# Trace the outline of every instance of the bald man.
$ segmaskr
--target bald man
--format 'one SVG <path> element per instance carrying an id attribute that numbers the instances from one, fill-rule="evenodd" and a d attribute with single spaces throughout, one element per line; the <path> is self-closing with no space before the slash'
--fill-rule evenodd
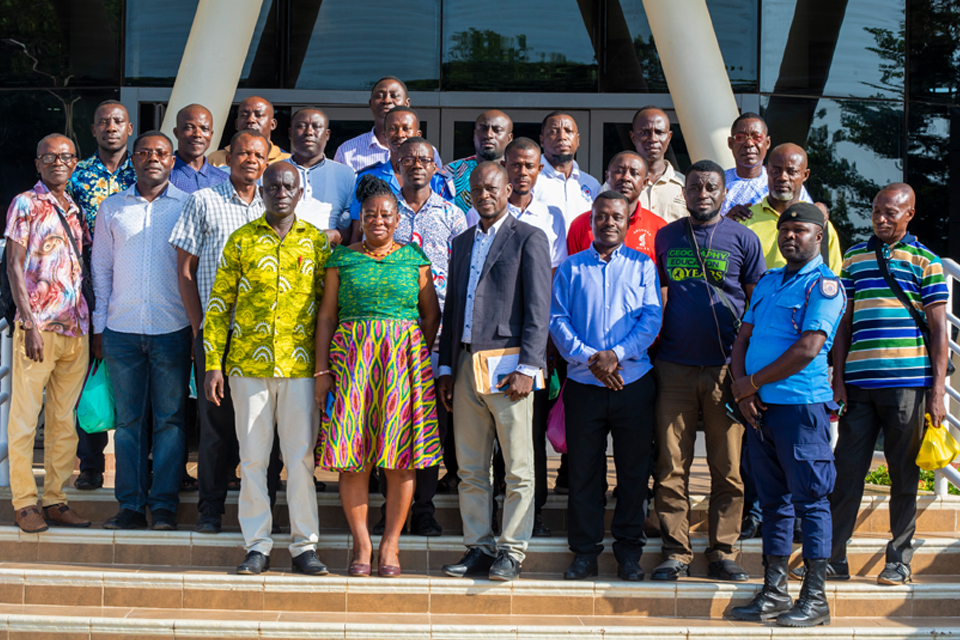
<path id="1" fill-rule="evenodd" d="M 177 113 L 176 126 L 173 131 L 177 144 L 173 169 L 170 174 L 170 183 L 187 194 L 191 194 L 201 189 L 214 186 L 226 180 L 229 174 L 213 166 L 206 158 L 206 154 L 211 144 L 214 133 L 212 114 L 207 108 L 199 104 L 192 104 L 183 108 Z"/>
<path id="2" fill-rule="evenodd" d="M 648 105 L 637 111 L 633 119 L 630 136 L 636 151 L 646 163 L 648 168 L 647 185 L 642 192 L 640 202 L 642 207 L 654 212 L 668 223 L 689 215 L 683 193 L 684 176 L 677 172 L 665 156 L 672 138 L 669 117 L 663 110 Z"/>
<path id="3" fill-rule="evenodd" d="M 277 125 L 274 108 L 270 102 L 260 96 L 250 96 L 239 103 L 235 126 L 237 131 L 250 130 L 258 132 L 266 138 L 270 145 L 267 161 L 268 165 L 280 161 L 288 159 L 291 155 L 280 148 L 271 141 L 271 136 Z M 228 166 L 229 161 L 227 155 L 231 149 L 229 145 L 223 149 L 210 154 L 208 161 L 216 167 Z"/>
<path id="4" fill-rule="evenodd" d="M 766 263 L 768 269 L 784 267 L 786 263 L 777 245 L 777 222 L 781 214 L 790 206 L 801 201 L 804 193 L 803 186 L 810 174 L 807 162 L 807 154 L 799 145 L 786 143 L 776 147 L 770 152 L 767 169 L 769 193 L 763 200 L 750 208 L 751 218 L 738 220 L 755 232 L 760 238 Z M 829 220 L 824 230 L 824 239 L 827 243 L 827 251 L 824 261 L 835 274 L 839 275 L 842 263 L 842 255 L 837 232 Z"/>
<path id="5" fill-rule="evenodd" d="M 940 259 L 907 230 L 915 214 L 915 193 L 907 184 L 896 183 L 883 188 L 874 199 L 872 213 L 873 237 L 848 249 L 840 276 L 849 301 L 839 327 L 834 348 L 834 399 L 847 407 L 841 415 L 836 453 L 838 461 L 836 485 L 829 499 L 833 516 L 832 550 L 827 572 L 828 580 L 849 578 L 845 549 L 853 530 L 878 433 L 884 433 L 884 450 L 892 481 L 889 515 L 892 538 L 886 548 L 885 566 L 877 578 L 880 585 L 898 585 L 911 580 L 912 537 L 916 527 L 919 470 L 915 462 L 924 429 L 924 413 L 930 414 L 933 425 L 941 425 L 946 413 L 943 401 L 948 353 L 946 311 L 948 292 Z M 917 313 L 911 314 L 890 286 L 891 279 L 908 295 Z M 917 314 L 930 330 L 927 338 L 915 320 Z M 882 309 L 883 323 L 877 326 L 877 311 Z"/>
<path id="6" fill-rule="evenodd" d="M 480 162 L 489 161 L 499 162 L 503 160 L 506 147 L 513 139 L 513 122 L 504 112 L 497 110 L 487 110 L 476 119 L 473 136 L 475 155 L 452 162 L 446 167 L 454 182 L 456 193 L 454 204 L 466 214 L 471 208 L 472 204 L 470 196 L 469 181 L 471 173 Z"/>

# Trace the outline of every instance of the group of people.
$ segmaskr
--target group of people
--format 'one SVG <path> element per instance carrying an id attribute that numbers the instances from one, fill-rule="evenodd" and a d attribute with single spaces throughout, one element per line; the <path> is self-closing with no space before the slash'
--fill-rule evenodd
<path id="1" fill-rule="evenodd" d="M 178 112 L 174 142 L 157 130 L 135 137 L 124 106 L 110 100 L 97 107 L 93 129 L 99 150 L 79 163 L 71 140 L 53 133 L 37 145 L 38 184 L 13 200 L 6 219 L 7 268 L 17 309 L 9 434 L 12 490 L 17 524 L 27 532 L 91 524 L 69 506 L 63 488 L 80 456 L 79 489 L 102 486 L 104 438 L 77 432 L 72 414 L 92 357 L 107 363 L 117 409 L 115 491 L 120 509 L 104 527 L 151 528 L 174 530 L 185 457 L 185 418 L 192 360 L 199 402 L 198 533 L 219 533 L 226 495 L 239 463 L 239 520 L 247 553 L 237 572 L 255 575 L 269 568 L 277 477 L 285 466 L 294 571 L 321 576 L 315 468 L 338 471 L 340 495 L 354 541 L 349 575 L 370 576 L 374 560 L 372 534 L 380 533 L 377 574 L 400 576 L 399 538 L 409 517 L 413 534 L 440 535 L 432 502 L 440 484 L 458 490 L 466 553 L 442 571 L 449 576 L 516 580 L 531 537 L 552 535 L 541 515 L 547 494 L 545 425 L 552 406 L 561 401 L 568 447 L 554 489 L 568 494 L 568 541 L 574 557 L 564 579 L 595 577 L 603 547 L 608 435 L 618 482 L 611 530 L 620 579 L 640 581 L 648 506 L 654 507 L 664 555 L 651 580 L 687 577 L 692 560 L 689 483 L 697 430 L 703 428 L 710 478 L 707 561 L 715 580 L 748 580 L 736 559 L 738 537 L 763 535 L 764 586 L 751 604 L 730 611 L 736 618 L 805 626 L 830 622 L 824 580 L 849 578 L 845 555 L 877 436 L 882 431 L 892 482 L 891 539 L 880 584 L 909 581 L 924 414 L 941 423 L 947 359 L 946 286 L 939 259 L 906 230 L 915 213 L 915 194 L 906 183 L 886 185 L 873 200 L 873 236 L 842 253 L 837 232 L 803 187 L 810 173 L 803 147 L 786 142 L 773 148 L 763 117 L 746 112 L 733 121 L 728 142 L 736 164 L 727 170 L 704 158 L 680 175 L 666 158 L 672 134 L 668 115 L 653 106 L 636 111 L 629 134 L 634 146 L 612 157 L 601 182 L 579 169 L 577 120 L 560 110 L 544 117 L 539 142 L 513 135 L 511 118 L 497 109 L 480 114 L 473 129 L 476 155 L 445 165 L 424 137 L 402 81 L 388 76 L 375 84 L 369 101 L 375 128 L 326 156 L 330 122 L 320 109 L 303 108 L 291 116 L 289 154 L 269 139 L 277 125 L 270 102 L 255 96 L 241 102 L 230 145 L 208 156 L 216 125 L 206 107 L 191 104 Z M 33 443 L 40 406 L 45 405 L 44 491 L 41 503 L 32 472 Z M 804 566 L 792 571 L 804 584 L 795 603 L 787 595 L 788 562 L 795 536 L 802 537 Z M 369 529 L 369 493 L 379 472 L 386 498 L 380 524 Z M 849 464 L 834 467 L 830 415 L 839 416 L 838 449 Z M 564 384 L 558 398 L 550 398 L 551 375 Z M 501 524 L 495 497 L 504 492 Z"/>

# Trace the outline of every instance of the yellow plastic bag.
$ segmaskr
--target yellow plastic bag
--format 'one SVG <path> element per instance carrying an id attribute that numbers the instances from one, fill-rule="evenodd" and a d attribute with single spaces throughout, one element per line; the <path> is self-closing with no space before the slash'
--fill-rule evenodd
<path id="1" fill-rule="evenodd" d="M 932 471 L 944 468 L 955 459 L 960 451 L 960 447 L 945 425 L 936 426 L 932 425 L 929 414 L 926 414 L 927 428 L 916 459 L 916 463 L 921 469 Z"/>

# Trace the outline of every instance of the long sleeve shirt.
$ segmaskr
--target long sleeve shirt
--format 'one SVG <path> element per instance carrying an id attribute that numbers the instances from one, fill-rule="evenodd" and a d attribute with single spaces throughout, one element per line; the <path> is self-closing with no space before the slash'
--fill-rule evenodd
<path id="1" fill-rule="evenodd" d="M 171 184 L 154 201 L 148 201 L 139 194 L 135 184 L 124 191 L 106 198 L 100 206 L 97 217 L 91 259 L 91 269 L 97 305 L 93 315 L 94 333 L 102 333 L 106 327 L 116 332 L 146 335 L 160 335 L 180 330 L 190 324 L 181 299 L 176 268 L 177 253 L 168 241 L 188 196 Z"/>
<path id="2" fill-rule="evenodd" d="M 570 257 L 557 269 L 554 280 L 550 325 L 550 333 L 560 353 L 569 364 L 568 376 L 577 382 L 598 386 L 604 386 L 589 370 L 588 359 L 597 352 L 611 350 L 617 355 L 621 368 L 620 374 L 625 384 L 633 383 L 651 370 L 651 364 L 647 352 L 660 331 L 662 313 L 660 287 L 654 262 L 643 254 L 622 245 L 612 253 L 609 263 L 602 260 L 593 245 L 588 249 Z"/>

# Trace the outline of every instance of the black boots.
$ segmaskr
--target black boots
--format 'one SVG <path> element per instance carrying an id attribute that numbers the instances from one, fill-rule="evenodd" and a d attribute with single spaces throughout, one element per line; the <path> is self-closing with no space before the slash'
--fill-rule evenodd
<path id="1" fill-rule="evenodd" d="M 828 559 L 804 559 L 805 570 L 803 583 L 799 597 L 791 609 L 778 617 L 777 624 L 782 626 L 799 627 L 807 627 L 830 623 L 830 616 L 829 607 L 824 590 L 827 573 Z"/>
<path id="2" fill-rule="evenodd" d="M 788 556 L 765 556 L 763 557 L 764 573 L 764 585 L 752 602 L 747 605 L 735 607 L 730 611 L 730 615 L 738 620 L 753 621 L 762 621 L 776 618 L 785 612 L 791 610 L 792 601 L 788 592 Z"/>

